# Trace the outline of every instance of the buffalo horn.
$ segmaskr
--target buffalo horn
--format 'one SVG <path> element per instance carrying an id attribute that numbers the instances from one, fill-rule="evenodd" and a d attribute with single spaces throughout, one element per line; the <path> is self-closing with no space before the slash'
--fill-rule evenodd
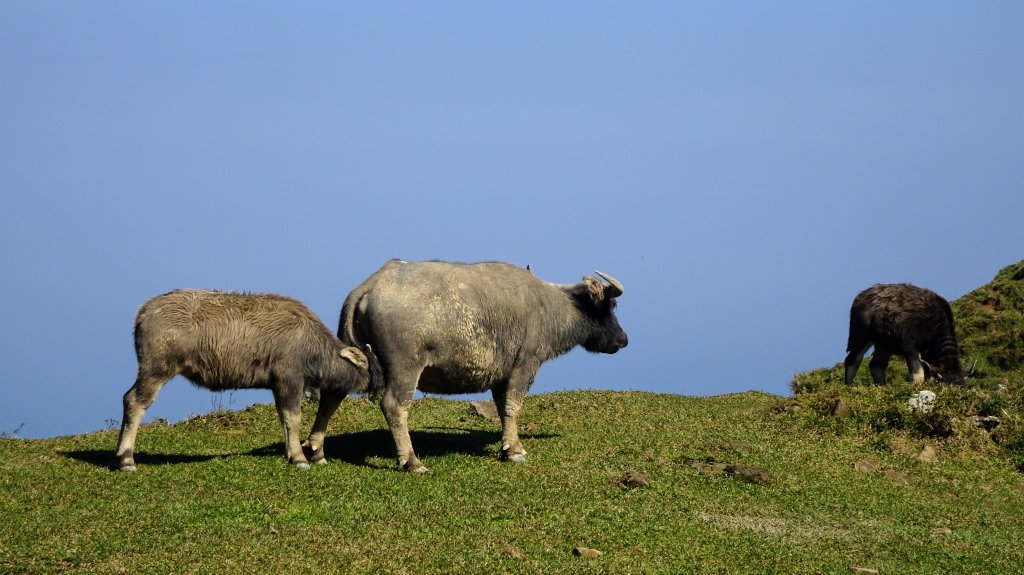
<path id="1" fill-rule="evenodd" d="M 922 358 L 918 357 L 920 363 L 934 376 L 938 378 L 942 378 L 933 367 L 926 361 Z"/>
<path id="2" fill-rule="evenodd" d="M 977 360 L 972 360 L 970 364 L 968 366 L 966 370 L 964 370 L 964 375 L 965 377 L 969 377 L 973 375 L 976 366 Z"/>
<path id="3" fill-rule="evenodd" d="M 622 284 L 613 277 L 611 276 L 595 270 L 595 273 L 610 284 L 606 289 L 608 297 L 613 298 L 621 296 L 624 291 Z"/>

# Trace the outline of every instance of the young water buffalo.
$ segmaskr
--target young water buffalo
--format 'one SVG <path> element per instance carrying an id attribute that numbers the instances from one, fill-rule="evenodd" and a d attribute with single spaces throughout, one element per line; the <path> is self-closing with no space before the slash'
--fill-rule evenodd
<path id="1" fill-rule="evenodd" d="M 366 391 L 370 383 L 369 362 L 375 360 L 370 353 L 342 344 L 306 306 L 293 299 L 277 295 L 194 290 L 178 290 L 149 299 L 139 310 L 134 327 L 135 348 L 138 361 L 138 375 L 135 383 L 123 397 L 124 415 L 116 452 L 121 470 L 135 471 L 134 448 L 137 431 L 144 414 L 164 384 L 175 375 L 181 374 L 195 384 L 213 390 L 259 388 L 272 390 L 285 438 L 285 448 L 289 462 L 301 468 L 309 467 L 299 442 L 300 406 L 304 387 L 321 389 L 321 398 L 309 441 L 315 463 L 323 460 L 322 444 L 329 420 L 347 393 Z"/>
<path id="2" fill-rule="evenodd" d="M 850 385 L 867 350 L 874 345 L 874 353 L 869 365 L 873 381 L 879 385 L 883 384 L 888 363 L 893 354 L 904 355 L 913 382 L 923 381 L 926 375 L 948 382 L 962 384 L 964 376 L 961 366 L 953 316 L 949 303 L 933 291 L 907 284 L 879 284 L 858 293 L 851 306 L 849 335 L 845 363 L 845 382 Z"/>
<path id="3" fill-rule="evenodd" d="M 542 363 L 581 345 L 590 352 L 615 353 L 629 342 L 614 313 L 616 298 L 624 292 L 621 284 L 611 277 L 597 272 L 609 285 L 587 276 L 578 284 L 554 284 L 538 279 L 527 269 L 503 263 L 463 264 L 391 260 L 349 294 L 342 308 L 338 336 L 351 345 L 371 344 L 384 370 L 382 409 L 395 441 L 399 466 L 410 471 L 427 471 L 415 455 L 408 432 L 407 413 L 417 387 L 431 393 L 470 393 L 491 390 L 502 424 L 502 457 L 515 461 L 525 461 L 526 453 L 518 437 L 517 418 L 523 401 Z"/>

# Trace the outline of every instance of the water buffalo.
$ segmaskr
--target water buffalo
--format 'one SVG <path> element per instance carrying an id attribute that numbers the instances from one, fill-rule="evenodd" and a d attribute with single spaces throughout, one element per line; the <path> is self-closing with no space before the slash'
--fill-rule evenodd
<path id="1" fill-rule="evenodd" d="M 613 277 L 597 272 L 609 285 L 587 276 L 578 284 L 555 284 L 538 279 L 528 269 L 497 262 L 470 264 L 390 260 L 348 295 L 342 308 L 338 336 L 351 346 L 370 344 L 380 361 L 384 377 L 381 407 L 395 441 L 399 467 L 413 472 L 427 471 L 414 453 L 408 430 L 407 415 L 417 387 L 426 392 L 446 394 L 479 392 L 491 390 L 502 424 L 501 452 L 504 459 L 524 462 L 527 454 L 518 437 L 517 418 L 524 399 L 543 361 L 565 354 L 579 344 L 590 352 L 615 353 L 629 342 L 614 313 L 617 298 L 624 290 Z"/>
<path id="2" fill-rule="evenodd" d="M 140 422 L 162 386 L 175 375 L 181 374 L 196 385 L 213 390 L 259 388 L 272 390 L 285 438 L 285 448 L 289 462 L 301 468 L 309 467 L 298 438 L 301 421 L 300 405 L 305 387 L 321 389 L 321 397 L 309 440 L 313 462 L 323 461 L 322 444 L 328 421 L 348 392 L 368 391 L 371 379 L 369 372 L 372 352 L 345 345 L 331 333 L 315 314 L 299 301 L 278 295 L 195 290 L 178 290 L 152 298 L 143 304 L 137 315 L 134 328 L 135 349 L 138 361 L 138 377 L 123 398 L 124 414 L 116 451 L 120 470 L 135 471 L 134 446 Z"/>
<path id="3" fill-rule="evenodd" d="M 946 382 L 963 383 L 964 373 L 961 368 L 953 315 L 949 302 L 930 290 L 907 284 L 878 284 L 863 291 L 856 296 L 851 306 L 849 335 L 845 363 L 845 382 L 850 385 L 867 350 L 874 345 L 874 353 L 869 365 L 873 381 L 879 385 L 883 384 L 888 363 L 893 354 L 904 355 L 913 382 L 923 381 L 926 374 Z"/>

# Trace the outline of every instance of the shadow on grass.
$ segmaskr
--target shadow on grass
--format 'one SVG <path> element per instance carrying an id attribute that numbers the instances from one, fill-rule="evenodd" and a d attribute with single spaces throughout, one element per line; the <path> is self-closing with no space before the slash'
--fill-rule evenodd
<path id="1" fill-rule="evenodd" d="M 229 456 L 221 454 L 196 455 L 184 454 L 166 454 L 160 453 L 150 454 L 144 452 L 135 453 L 134 457 L 137 465 L 159 465 L 195 463 Z M 61 452 L 64 456 L 74 460 L 113 470 L 118 470 L 118 459 L 112 450 L 76 450 Z"/>
<path id="2" fill-rule="evenodd" d="M 410 437 L 418 457 L 435 457 L 455 453 L 476 456 L 496 456 L 500 432 L 441 427 L 434 427 L 423 430 L 411 430 Z M 372 460 L 379 457 L 392 462 L 395 457 L 395 446 L 390 432 L 386 428 L 353 432 L 330 436 L 325 439 L 324 449 L 328 460 L 337 460 L 352 464 L 380 469 L 390 469 L 394 467 L 393 462 L 383 465 Z M 261 456 L 283 453 L 283 443 L 279 442 L 251 450 L 248 455 Z M 520 434 L 524 440 L 544 439 L 557 436 L 545 434 Z"/>
<path id="3" fill-rule="evenodd" d="M 500 433 L 488 431 L 436 428 L 428 430 L 411 430 L 410 435 L 414 450 L 419 457 L 439 456 L 452 453 L 480 456 L 487 454 L 488 448 L 496 444 L 500 438 Z M 396 455 L 394 442 L 390 432 L 386 428 L 338 435 L 326 438 L 325 449 L 327 457 L 358 465 L 380 466 L 368 461 L 377 456 L 393 462 Z M 386 467 L 392 468 L 394 463 L 389 463 Z"/>
<path id="4" fill-rule="evenodd" d="M 440 427 L 435 427 L 424 430 L 414 430 L 409 433 L 415 450 L 419 457 L 434 457 L 454 453 L 476 456 L 496 455 L 500 436 L 499 432 Z M 372 462 L 371 458 L 383 458 L 390 461 L 395 458 L 395 448 L 391 434 L 386 428 L 327 436 L 324 447 L 327 458 L 368 467 L 390 469 L 392 464 L 382 465 Z M 234 456 L 249 456 L 283 458 L 285 451 L 283 442 L 276 442 L 249 451 L 230 454 L 175 454 L 136 452 L 134 456 L 137 466 L 197 463 Z M 65 457 L 112 470 L 117 470 L 117 459 L 112 450 L 77 450 L 62 452 Z M 547 439 L 558 436 L 547 434 L 520 434 L 523 440 Z"/>

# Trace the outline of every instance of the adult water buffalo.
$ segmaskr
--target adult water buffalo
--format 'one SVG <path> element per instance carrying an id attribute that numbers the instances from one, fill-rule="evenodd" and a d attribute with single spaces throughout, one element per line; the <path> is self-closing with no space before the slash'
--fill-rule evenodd
<path id="1" fill-rule="evenodd" d="M 352 346 L 371 345 L 380 361 L 384 377 L 381 407 L 395 441 L 399 466 L 409 471 L 426 472 L 413 450 L 407 424 L 408 410 L 417 387 L 426 392 L 446 394 L 491 390 L 502 424 L 501 452 L 504 459 L 525 462 L 526 454 L 518 435 L 517 418 L 524 399 L 541 364 L 580 345 L 590 352 L 615 353 L 629 342 L 614 313 L 616 298 L 623 293 L 623 286 L 610 276 L 597 272 L 609 285 L 587 276 L 578 284 L 556 284 L 540 280 L 527 269 L 496 262 L 469 264 L 391 260 L 350 293 L 342 308 L 338 336 Z"/>
<path id="2" fill-rule="evenodd" d="M 195 384 L 213 390 L 248 388 L 272 389 L 285 438 L 285 448 L 289 462 L 301 468 L 309 467 L 298 438 L 301 421 L 300 404 L 305 387 L 321 389 L 321 397 L 309 440 L 314 462 L 323 461 L 322 445 L 328 422 L 347 393 L 367 391 L 371 378 L 368 370 L 373 357 L 371 352 L 344 345 L 304 304 L 280 295 L 193 290 L 178 290 L 152 298 L 143 304 L 137 315 L 134 330 L 135 347 L 138 361 L 138 377 L 123 398 L 124 414 L 116 451 L 121 471 L 135 471 L 134 446 L 140 422 L 162 386 L 175 375 L 181 374 Z"/>
<path id="3" fill-rule="evenodd" d="M 908 284 L 878 284 L 863 291 L 856 296 L 851 306 L 849 335 L 845 363 L 845 382 L 850 385 L 867 350 L 874 345 L 874 353 L 869 365 L 873 381 L 879 385 L 884 383 L 887 366 L 892 355 L 897 354 L 905 357 L 910 375 L 914 382 L 924 381 L 926 374 L 942 381 L 963 384 L 964 373 L 961 368 L 953 315 L 949 303 L 935 292 Z"/>

